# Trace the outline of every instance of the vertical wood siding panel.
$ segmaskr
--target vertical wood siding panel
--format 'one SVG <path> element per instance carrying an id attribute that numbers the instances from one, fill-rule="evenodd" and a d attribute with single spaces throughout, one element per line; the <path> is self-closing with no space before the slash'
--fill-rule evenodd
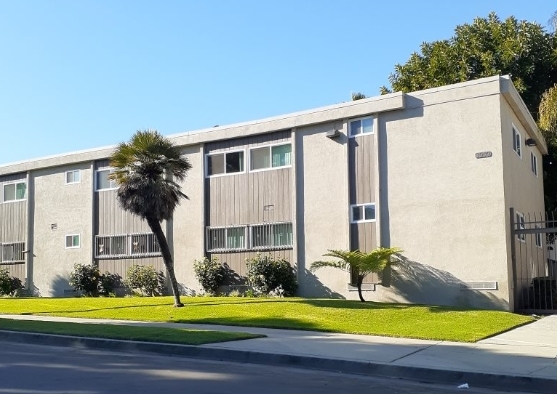
<path id="1" fill-rule="evenodd" d="M 25 263 L 18 263 L 16 264 L 2 264 L 0 265 L 0 269 L 5 269 L 7 270 L 9 275 L 12 276 L 19 278 L 24 283 L 25 283 L 26 275 Z"/>
<path id="2" fill-rule="evenodd" d="M 146 257 L 148 258 L 128 259 L 101 259 L 97 260 L 99 269 L 102 273 L 107 272 L 120 275 L 123 279 L 127 279 L 127 270 L 133 265 L 150 265 L 154 267 L 156 271 L 162 271 L 166 277 L 166 272 L 162 257 Z"/>

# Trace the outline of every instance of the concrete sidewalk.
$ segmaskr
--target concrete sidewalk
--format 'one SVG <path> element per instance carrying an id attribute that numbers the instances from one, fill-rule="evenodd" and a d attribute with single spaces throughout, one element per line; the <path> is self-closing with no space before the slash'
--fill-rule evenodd
<path id="1" fill-rule="evenodd" d="M 302 331 L 229 326 L 169 323 L 64 318 L 26 315 L 0 315 L 4 318 L 27 320 L 58 321 L 86 323 L 173 327 L 225 331 L 238 331 L 267 335 L 262 338 L 197 346 L 193 356 L 272 364 L 292 364 L 297 366 L 350 372 L 367 373 L 443 383 L 469 383 L 478 386 L 508 390 L 521 390 L 535 392 L 557 392 L 557 316 L 549 316 L 533 323 L 508 332 L 473 344 L 450 342 Z M 181 345 L 162 346 L 161 353 L 178 354 L 176 348 Z"/>

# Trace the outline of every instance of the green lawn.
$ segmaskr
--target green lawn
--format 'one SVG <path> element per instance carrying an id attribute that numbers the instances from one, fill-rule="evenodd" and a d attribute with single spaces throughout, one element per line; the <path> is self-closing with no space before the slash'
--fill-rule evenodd
<path id="1" fill-rule="evenodd" d="M 193 323 L 202 323 L 309 330 L 453 341 L 473 342 L 532 321 L 530 317 L 497 311 L 473 310 L 449 307 L 381 303 L 333 300 L 290 298 L 279 299 L 269 298 L 195 297 L 183 298 L 186 307 L 173 309 L 171 297 L 154 298 L 0 298 L 0 314 L 27 314 L 57 316 Z"/>
<path id="2" fill-rule="evenodd" d="M 58 322 L 26 321 L 6 319 L 0 318 L 0 329 L 6 330 L 67 335 L 83 337 L 90 337 L 114 339 L 170 343 L 192 345 L 197 345 L 245 339 L 260 338 L 262 335 L 257 335 L 245 333 L 211 331 L 153 327 L 126 326 L 118 325 L 74 323 Z"/>

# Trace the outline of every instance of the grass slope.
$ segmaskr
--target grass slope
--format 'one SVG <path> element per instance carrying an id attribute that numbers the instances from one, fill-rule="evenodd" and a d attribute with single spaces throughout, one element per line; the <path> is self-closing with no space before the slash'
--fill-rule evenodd
<path id="1" fill-rule="evenodd" d="M 185 308 L 171 308 L 172 299 L 168 297 L 154 298 L 67 298 L 63 299 L 33 298 L 0 299 L 0 313 L 47 315 L 58 316 L 191 323 L 201 323 L 310 330 L 452 341 L 473 342 L 532 321 L 530 317 L 498 311 L 474 310 L 450 307 L 379 303 L 354 301 L 289 298 L 282 299 L 215 297 L 202 297 L 184 298 Z"/>
<path id="2" fill-rule="evenodd" d="M 262 337 L 261 335 L 256 335 L 245 333 L 222 332 L 216 331 L 194 330 L 153 327 L 124 326 L 120 325 L 74 323 L 56 322 L 28 321 L 5 319 L 0 318 L 0 330 L 18 331 L 87 337 L 127 340 L 132 340 L 150 342 L 156 342 L 191 345 L 200 345 L 204 344 Z"/>

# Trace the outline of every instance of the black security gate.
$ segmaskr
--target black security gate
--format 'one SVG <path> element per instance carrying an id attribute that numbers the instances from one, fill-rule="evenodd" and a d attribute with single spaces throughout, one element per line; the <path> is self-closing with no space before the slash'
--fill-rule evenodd
<path id="1" fill-rule="evenodd" d="M 510 211 L 511 225 L 511 246 L 515 311 L 525 313 L 548 314 L 557 313 L 557 222 L 553 213 L 546 214 L 521 213 L 511 207 Z"/>

